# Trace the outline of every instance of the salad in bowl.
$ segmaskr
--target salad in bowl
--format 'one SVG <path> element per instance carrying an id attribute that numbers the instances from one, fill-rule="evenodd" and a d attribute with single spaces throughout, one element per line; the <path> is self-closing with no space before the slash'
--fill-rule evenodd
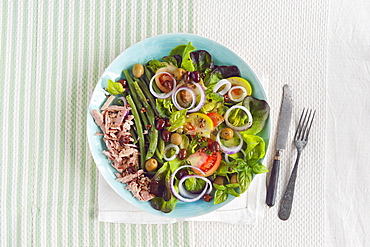
<path id="1" fill-rule="evenodd" d="M 155 57 L 123 67 L 121 75 L 106 75 L 97 86 L 105 95 L 99 107 L 89 108 L 89 114 L 98 128 L 93 138 L 100 138 L 101 152 L 110 167 L 109 172 L 120 186 L 130 193 L 130 201 L 135 201 L 135 205 L 143 204 L 164 215 L 176 214 L 176 209 L 204 207 L 208 213 L 228 202 L 233 198 L 238 197 L 247 190 L 254 176 L 269 171 L 261 162 L 265 155 L 268 130 L 269 105 L 263 97 L 258 98 L 254 93 L 256 86 L 243 76 L 239 67 L 231 64 L 224 64 L 214 59 L 212 53 L 204 49 L 199 49 L 190 41 L 172 47 L 168 53 L 161 57 Z M 189 216 L 206 213 L 204 210 Z M 90 148 L 93 141 L 90 136 Z"/>

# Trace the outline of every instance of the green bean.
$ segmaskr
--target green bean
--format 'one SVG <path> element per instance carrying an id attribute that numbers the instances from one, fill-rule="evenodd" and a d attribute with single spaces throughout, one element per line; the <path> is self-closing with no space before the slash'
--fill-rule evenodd
<path id="1" fill-rule="evenodd" d="M 134 117 L 134 120 L 136 124 L 137 133 L 138 137 L 140 153 L 140 168 L 143 169 L 144 169 L 145 163 L 145 154 L 144 156 L 145 150 L 145 141 L 142 126 L 140 122 L 140 116 L 138 112 L 134 102 L 131 95 L 127 95 L 126 98 L 131 109 L 131 111 Z"/>
<path id="2" fill-rule="evenodd" d="M 130 91 L 129 93 L 132 97 L 132 98 L 136 105 L 139 111 L 141 110 L 143 106 L 140 100 L 139 99 L 137 94 L 133 85 L 134 82 L 127 69 L 123 71 L 124 72 L 126 79 L 127 80 Z M 142 118 L 143 123 L 145 127 L 149 125 L 151 125 L 152 124 L 148 122 L 150 121 L 148 120 L 146 115 L 145 114 Z"/>
<path id="3" fill-rule="evenodd" d="M 149 134 L 150 137 L 149 146 L 146 156 L 146 160 L 150 159 L 154 154 L 157 148 L 158 140 L 158 136 L 159 134 L 157 129 L 153 126 L 152 127 Z"/>
<path id="4" fill-rule="evenodd" d="M 144 68 L 145 74 L 148 80 L 150 81 L 152 77 L 152 75 L 150 71 L 147 67 L 148 66 L 144 66 Z M 161 92 L 157 85 L 155 84 L 157 83 L 152 83 L 153 89 L 153 90 L 157 92 Z M 149 82 L 148 85 L 149 87 Z"/>
<path id="5" fill-rule="evenodd" d="M 146 109 L 146 113 L 148 120 L 152 125 L 151 129 L 149 133 L 149 147 L 147 152 L 146 159 L 147 160 L 151 158 L 155 152 L 157 148 L 158 140 L 158 130 L 154 127 L 155 117 L 154 112 L 152 108 L 147 101 L 147 100 L 143 92 L 137 82 L 137 81 L 132 82 L 134 89 L 135 89 L 139 99 L 140 99 L 143 104 L 144 108 Z"/>
<path id="6" fill-rule="evenodd" d="M 156 115 L 159 115 L 159 113 L 156 107 L 156 102 L 154 97 L 151 93 L 148 87 L 148 83 L 147 85 L 145 81 L 142 76 L 139 80 L 137 80 L 139 85 L 147 98 L 149 99 L 149 102 Z"/>
<path id="7" fill-rule="evenodd" d="M 144 107 L 146 110 L 147 116 L 150 123 L 154 124 L 154 116 L 155 118 L 154 112 L 152 108 L 149 104 L 146 97 L 145 96 L 143 92 L 137 82 L 138 81 L 133 81 L 133 84 L 132 82 L 135 92 L 135 94 L 136 92 L 139 99 L 142 103 Z"/>
<path id="8" fill-rule="evenodd" d="M 160 136 L 158 141 L 158 145 L 156 151 L 156 153 L 157 157 L 163 159 L 163 156 L 165 147 L 165 143 L 161 136 Z"/>

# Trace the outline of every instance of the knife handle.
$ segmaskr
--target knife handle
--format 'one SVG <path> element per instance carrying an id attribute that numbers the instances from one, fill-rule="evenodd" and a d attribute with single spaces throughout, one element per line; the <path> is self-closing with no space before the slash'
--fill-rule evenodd
<path id="1" fill-rule="evenodd" d="M 279 156 L 275 156 L 271 173 L 269 185 L 267 192 L 266 200 L 266 204 L 271 207 L 275 205 L 276 195 L 277 191 L 277 187 L 279 175 L 280 165 L 280 160 Z"/>

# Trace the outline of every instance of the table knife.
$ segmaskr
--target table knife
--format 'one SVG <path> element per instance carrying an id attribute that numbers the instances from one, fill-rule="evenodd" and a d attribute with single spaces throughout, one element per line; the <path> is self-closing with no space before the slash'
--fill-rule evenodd
<path id="1" fill-rule="evenodd" d="M 280 157 L 282 150 L 286 149 L 286 144 L 291 120 L 292 108 L 292 94 L 288 85 L 283 85 L 283 96 L 282 101 L 279 118 L 276 143 L 276 154 L 275 154 L 271 172 L 269 186 L 267 192 L 266 200 L 266 204 L 271 207 L 275 205 L 275 204 L 279 174 L 280 166 Z"/>

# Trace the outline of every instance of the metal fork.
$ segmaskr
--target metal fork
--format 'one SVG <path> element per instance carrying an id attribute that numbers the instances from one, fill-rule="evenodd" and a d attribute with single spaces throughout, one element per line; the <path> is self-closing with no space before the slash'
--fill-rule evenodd
<path id="1" fill-rule="evenodd" d="M 295 187 L 295 183 L 297 176 L 298 165 L 302 150 L 304 149 L 308 142 L 308 137 L 312 124 L 316 111 L 312 112 L 312 110 L 306 110 L 304 108 L 300 118 L 299 122 L 294 138 L 294 142 L 297 149 L 297 156 L 294 167 L 291 174 L 286 190 L 282 199 L 278 215 L 281 220 L 287 220 L 289 217 L 291 212 L 294 192 Z"/>

